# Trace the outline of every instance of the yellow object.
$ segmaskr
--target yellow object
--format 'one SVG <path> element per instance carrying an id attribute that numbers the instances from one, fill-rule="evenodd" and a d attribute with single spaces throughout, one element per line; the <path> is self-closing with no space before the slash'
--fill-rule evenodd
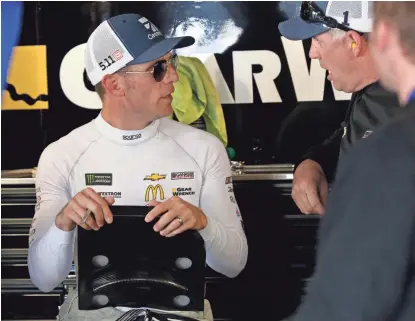
<path id="1" fill-rule="evenodd" d="M 47 69 L 46 46 L 41 45 L 37 46 L 20 46 L 14 47 L 12 58 L 7 79 L 7 86 L 2 95 L 2 104 L 1 108 L 4 110 L 27 110 L 48 109 L 48 96 L 47 73 Z"/>
<path id="2" fill-rule="evenodd" d="M 166 177 L 166 174 L 161 175 L 158 173 L 152 173 L 151 175 L 147 175 L 144 179 L 145 180 L 157 181 L 163 179 L 167 178 Z"/>
<path id="3" fill-rule="evenodd" d="M 356 43 L 354 41 L 352 44 L 352 48 L 355 49 L 356 47 Z"/>
<path id="4" fill-rule="evenodd" d="M 207 131 L 219 138 L 226 147 L 228 140 L 225 121 L 222 106 L 220 102 L 219 96 L 211 78 L 204 64 L 198 58 L 180 56 L 178 69 L 179 81 L 175 83 L 175 91 L 173 95 L 172 107 L 179 122 L 187 124 L 191 124 L 202 116 L 205 122 Z"/>
<path id="5" fill-rule="evenodd" d="M 145 195 L 145 201 L 147 202 L 153 200 L 157 200 L 157 196 L 159 195 L 160 197 L 160 201 L 165 199 L 164 192 L 164 191 L 161 185 L 159 184 L 158 184 L 154 186 L 153 185 L 149 185 L 146 190 Z M 150 200 L 150 190 L 152 195 L 152 197 Z"/>

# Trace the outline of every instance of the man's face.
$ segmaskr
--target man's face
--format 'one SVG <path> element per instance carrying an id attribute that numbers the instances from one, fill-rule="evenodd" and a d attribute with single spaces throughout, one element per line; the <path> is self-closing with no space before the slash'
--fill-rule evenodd
<path id="1" fill-rule="evenodd" d="M 167 71 L 164 77 L 161 81 L 157 82 L 154 77 L 154 73 L 125 73 L 126 94 L 125 98 L 128 102 L 128 106 L 144 118 L 150 121 L 171 115 L 173 113 L 172 104 L 172 94 L 174 91 L 174 84 L 178 79 L 178 75 L 176 71 L 170 63 L 171 53 L 167 53 L 164 57 L 144 64 L 136 65 L 129 67 L 126 71 L 146 71 L 152 71 L 155 64 L 164 60 L 168 62 L 168 66 Z"/>
<path id="2" fill-rule="evenodd" d="M 331 81 L 335 89 L 349 93 L 355 91 L 356 81 L 356 76 L 353 75 L 351 62 L 354 58 L 354 56 L 350 54 L 350 50 L 347 47 L 345 39 L 333 39 L 331 35 L 327 32 L 326 32 L 312 38 L 312 42 L 309 53 L 310 59 L 318 59 L 322 68 L 328 70 L 329 74 L 327 79 Z"/>

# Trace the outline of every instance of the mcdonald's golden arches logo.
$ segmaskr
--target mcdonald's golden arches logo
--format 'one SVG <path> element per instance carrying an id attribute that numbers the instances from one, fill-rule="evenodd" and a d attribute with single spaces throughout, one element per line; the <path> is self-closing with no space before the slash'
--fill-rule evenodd
<path id="1" fill-rule="evenodd" d="M 145 201 L 147 202 L 153 200 L 157 200 L 157 196 L 159 196 L 159 200 L 164 200 L 165 198 L 164 191 L 161 185 L 159 184 L 158 184 L 154 186 L 153 185 L 149 185 L 146 190 L 145 197 Z M 150 191 L 151 193 L 152 198 L 150 200 Z"/>

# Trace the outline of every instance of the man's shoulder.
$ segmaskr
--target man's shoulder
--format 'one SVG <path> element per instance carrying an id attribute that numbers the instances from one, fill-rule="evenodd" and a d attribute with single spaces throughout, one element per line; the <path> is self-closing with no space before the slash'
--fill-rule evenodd
<path id="1" fill-rule="evenodd" d="M 348 162 L 352 167 L 359 164 L 367 166 L 373 163 L 373 168 L 382 168 L 384 169 L 394 167 L 404 167 L 415 162 L 415 132 L 415 107 L 408 110 L 402 107 L 402 113 L 380 128 L 368 138 L 360 140 L 351 151 L 347 158 L 350 160 Z"/>
<path id="2" fill-rule="evenodd" d="M 408 155 L 415 157 L 415 153 L 413 153 L 413 149 L 409 150 L 403 147 L 415 146 L 415 108 L 398 107 L 401 108 L 401 114 L 397 116 L 379 130 L 376 135 L 373 135 L 372 140 L 368 140 L 368 145 L 375 149 L 380 153 L 390 155 L 390 152 L 396 152 L 400 154 L 404 153 L 408 153 Z"/>
<path id="3" fill-rule="evenodd" d="M 168 119 L 163 119 L 159 129 L 161 133 L 170 139 L 189 156 L 198 164 L 200 168 L 205 169 L 209 168 L 212 166 L 223 166 L 217 164 L 225 164 L 228 159 L 224 144 L 215 136 L 202 130 Z"/>
<path id="4" fill-rule="evenodd" d="M 223 147 L 222 143 L 217 137 L 210 133 L 192 126 L 181 123 L 177 121 L 166 118 L 161 119 L 160 131 L 170 137 L 175 141 L 184 142 L 188 145 L 189 144 L 197 146 L 201 148 L 209 146 L 219 148 Z"/>
<path id="5" fill-rule="evenodd" d="M 415 152 L 415 113 L 411 112 L 398 117 L 379 130 L 375 132 L 367 138 L 359 141 L 354 145 L 348 154 L 343 157 L 340 161 L 334 184 L 333 191 L 328 203 L 329 220 L 325 224 L 323 229 L 325 233 L 346 214 L 354 217 L 351 221 L 363 219 L 350 213 L 360 214 L 364 212 L 365 220 L 380 215 L 382 209 L 380 204 L 391 204 L 387 202 L 402 202 L 401 206 L 413 206 L 405 198 L 413 199 L 412 195 L 415 190 L 415 165 Z"/>
<path id="6" fill-rule="evenodd" d="M 398 114 L 403 110 L 400 106 L 398 98 L 396 94 L 384 88 L 379 82 L 375 82 L 368 86 L 363 89 L 363 95 L 368 104 L 393 110 Z"/>
<path id="7" fill-rule="evenodd" d="M 89 145 L 100 137 L 99 132 L 95 128 L 94 122 L 93 121 L 74 129 L 66 135 L 51 143 L 42 151 L 41 159 L 46 159 L 50 161 L 57 162 L 60 160 L 65 161 L 70 161 L 77 158 L 81 153 L 87 149 Z"/>

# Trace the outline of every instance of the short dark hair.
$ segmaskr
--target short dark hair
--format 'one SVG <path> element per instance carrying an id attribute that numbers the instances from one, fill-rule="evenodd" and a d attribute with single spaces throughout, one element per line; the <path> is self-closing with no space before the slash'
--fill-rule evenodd
<path id="1" fill-rule="evenodd" d="M 105 90 L 102 84 L 102 82 L 100 82 L 95 85 L 95 90 L 99 96 L 102 101 L 103 101 L 105 94 Z M 125 66 L 113 74 L 117 74 L 122 75 L 122 72 L 129 70 L 129 66 Z"/>
<path id="2" fill-rule="evenodd" d="M 104 87 L 103 87 L 101 82 L 99 82 L 99 83 L 95 85 L 95 90 L 99 96 L 102 101 L 104 99 L 105 91 Z"/>

